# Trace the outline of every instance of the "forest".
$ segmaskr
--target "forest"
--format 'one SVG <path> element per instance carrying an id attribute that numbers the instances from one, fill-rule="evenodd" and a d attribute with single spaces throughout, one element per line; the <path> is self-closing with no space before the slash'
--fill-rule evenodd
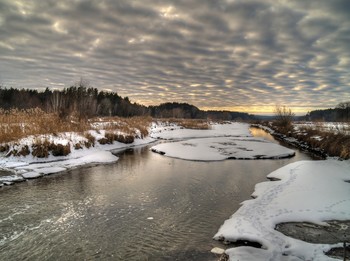
<path id="1" fill-rule="evenodd" d="M 350 102 L 340 102 L 335 108 L 331 108 L 323 110 L 314 110 L 307 113 L 305 117 L 305 120 L 314 121 L 325 121 L 329 122 L 340 121 L 349 122 L 350 120 Z"/>
<path id="2" fill-rule="evenodd" d="M 219 111 L 204 111 L 191 104 L 174 102 L 170 103 L 165 103 L 155 106 L 146 106 L 130 101 L 128 97 L 121 97 L 115 92 L 100 91 L 96 88 L 91 87 L 87 87 L 83 84 L 78 84 L 62 90 L 52 90 L 48 88 L 41 92 L 37 90 L 31 89 L 3 88 L 0 85 L 0 108 L 4 110 L 16 109 L 23 110 L 35 108 L 39 108 L 43 111 L 49 113 L 54 113 L 63 119 L 73 115 L 81 119 L 85 119 L 97 116 L 118 116 L 122 117 L 143 116 L 151 116 L 155 118 L 176 118 L 199 119 L 232 120 L 246 120 L 253 119 L 253 115 L 241 112 Z"/>

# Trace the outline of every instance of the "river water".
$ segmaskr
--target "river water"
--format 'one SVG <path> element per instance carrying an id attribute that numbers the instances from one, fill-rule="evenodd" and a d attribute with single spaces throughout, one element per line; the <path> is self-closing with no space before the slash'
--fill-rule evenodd
<path id="1" fill-rule="evenodd" d="M 150 145 L 140 148 L 130 149 L 118 154 L 120 158 L 118 163 L 82 168 L 6 187 L 0 188 L 0 260 L 213 260 L 217 258 L 209 251 L 216 246 L 224 247 L 220 243 L 211 239 L 223 222 L 239 208 L 239 203 L 250 198 L 255 184 L 266 180 L 266 175 L 284 165 L 300 160 L 311 160 L 309 156 L 297 150 L 295 157 L 289 159 L 273 160 L 231 160 L 216 162 L 196 162 L 170 158 L 149 151 Z M 272 139 L 268 134 L 253 129 L 253 134 Z"/>

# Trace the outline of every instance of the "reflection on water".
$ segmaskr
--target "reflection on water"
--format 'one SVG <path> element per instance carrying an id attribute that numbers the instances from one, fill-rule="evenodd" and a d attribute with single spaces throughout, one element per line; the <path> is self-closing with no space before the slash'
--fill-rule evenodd
<path id="1" fill-rule="evenodd" d="M 0 214 L 0 245 L 1 259 L 6 260 L 90 260 L 94 259 L 111 260 L 216 260 L 210 252 L 210 248 L 222 244 L 211 239 L 223 222 L 238 209 L 239 203 L 249 198 L 255 184 L 265 180 L 268 173 L 291 162 L 310 158 L 306 155 L 298 152 L 292 159 L 270 160 L 231 160 L 219 162 L 193 162 L 169 158 L 150 152 L 148 147 L 125 151 L 117 156 L 121 157 L 117 163 L 73 170 L 67 173 L 50 176 L 16 185 L 8 189 L 1 189 Z"/>
<path id="2" fill-rule="evenodd" d="M 278 143 L 273 137 L 272 135 L 263 130 L 259 128 L 254 127 L 250 127 L 250 129 L 249 129 L 251 133 L 254 137 L 260 137 L 272 142 L 277 143 Z"/>

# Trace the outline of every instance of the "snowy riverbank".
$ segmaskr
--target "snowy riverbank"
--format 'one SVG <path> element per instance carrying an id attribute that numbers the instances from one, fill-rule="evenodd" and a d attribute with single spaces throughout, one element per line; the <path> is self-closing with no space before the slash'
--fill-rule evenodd
<path id="1" fill-rule="evenodd" d="M 241 123 L 225 123 L 223 124 L 211 123 L 210 128 L 205 130 L 191 129 L 186 129 L 176 124 L 160 122 L 153 122 L 149 129 L 149 136 L 142 138 L 135 138 L 133 142 L 128 144 L 114 141 L 110 144 L 102 144 L 97 142 L 89 148 L 82 146 L 77 149 L 73 144 L 83 144 L 87 142 L 86 137 L 73 133 L 63 133 L 52 135 L 45 135 L 42 137 L 28 137 L 18 141 L 17 145 L 13 146 L 12 150 L 21 151 L 25 147 L 32 149 L 34 144 L 41 139 L 50 144 L 59 144 L 63 146 L 70 146 L 68 155 L 64 156 L 53 156 L 51 152 L 47 157 L 42 158 L 34 157 L 31 152 L 26 156 L 17 156 L 11 155 L 7 157 L 3 154 L 0 159 L 0 168 L 2 172 L 13 173 L 11 174 L 0 175 L 0 186 L 22 181 L 64 171 L 81 166 L 95 164 L 116 162 L 119 158 L 111 152 L 118 150 L 151 143 L 157 140 L 166 140 L 167 142 L 156 145 L 152 147 L 152 151 L 169 156 L 189 160 L 195 160 L 208 161 L 230 159 L 261 159 L 290 157 L 294 155 L 294 151 L 283 147 L 260 138 L 253 138 L 249 130 L 249 124 Z M 95 141 L 100 140 L 105 138 L 106 134 L 105 130 L 91 131 L 88 133 Z"/>
<path id="2" fill-rule="evenodd" d="M 25 181 L 27 179 L 37 178 L 42 176 L 66 171 L 75 168 L 87 165 L 91 165 L 116 162 L 119 158 L 112 153 L 115 151 L 122 150 L 128 148 L 148 144 L 156 140 L 150 137 L 140 138 L 136 138 L 133 143 L 126 144 L 119 142 L 114 142 L 111 144 L 101 144 L 97 142 L 93 146 L 88 148 L 83 146 L 76 150 L 72 144 L 78 144 L 81 142 L 85 142 L 86 138 L 76 133 L 61 133 L 57 135 L 46 135 L 41 138 L 49 141 L 54 144 L 60 144 L 64 146 L 71 146 L 69 155 L 63 156 L 54 156 L 51 154 L 44 158 L 39 158 L 32 155 L 22 156 L 13 156 L 13 155 L 6 157 L 4 153 L 0 158 L 0 169 L 3 174 L 0 177 L 0 187 L 4 185 L 11 185 L 15 182 Z M 28 137 L 19 141 L 17 146 L 22 147 L 26 145 L 31 148 L 33 143 L 42 137 Z M 104 130 L 98 131 L 100 132 L 90 131 L 89 133 L 97 140 L 104 137 Z"/>
<path id="3" fill-rule="evenodd" d="M 253 195 L 254 199 L 244 201 L 241 208 L 224 223 L 213 239 L 222 240 L 229 242 L 244 241 L 258 243 L 262 248 L 256 248 L 248 246 L 232 248 L 225 251 L 232 260 L 337 260 L 326 256 L 325 252 L 334 247 L 342 246 L 342 241 L 332 245 L 326 244 L 312 244 L 288 237 L 275 230 L 276 224 L 288 222 L 308 222 L 318 224 L 327 225 L 326 220 L 350 220 L 350 191 L 349 187 L 350 175 L 350 161 L 327 160 L 325 161 L 302 161 L 293 163 L 283 167 L 269 174 L 268 178 L 279 181 L 268 181 L 256 185 Z"/>

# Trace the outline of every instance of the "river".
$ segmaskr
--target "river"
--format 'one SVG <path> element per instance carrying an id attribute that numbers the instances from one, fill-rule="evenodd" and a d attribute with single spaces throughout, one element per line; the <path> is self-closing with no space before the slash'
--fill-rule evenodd
<path id="1" fill-rule="evenodd" d="M 129 149 L 118 154 L 120 158 L 117 163 L 82 168 L 1 188 L 0 215 L 0 260 L 7 260 L 215 260 L 215 256 L 209 252 L 215 246 L 223 247 L 220 242 L 215 242 L 212 238 L 224 221 L 239 208 L 239 203 L 250 198 L 255 184 L 266 180 L 266 175 L 284 165 L 300 160 L 311 160 L 310 156 L 297 150 L 294 158 L 277 160 L 229 160 L 217 162 L 196 162 L 170 158 L 149 151 L 150 145 L 139 148 Z M 253 135 L 274 139 L 264 132 L 256 133 L 253 128 Z"/>

